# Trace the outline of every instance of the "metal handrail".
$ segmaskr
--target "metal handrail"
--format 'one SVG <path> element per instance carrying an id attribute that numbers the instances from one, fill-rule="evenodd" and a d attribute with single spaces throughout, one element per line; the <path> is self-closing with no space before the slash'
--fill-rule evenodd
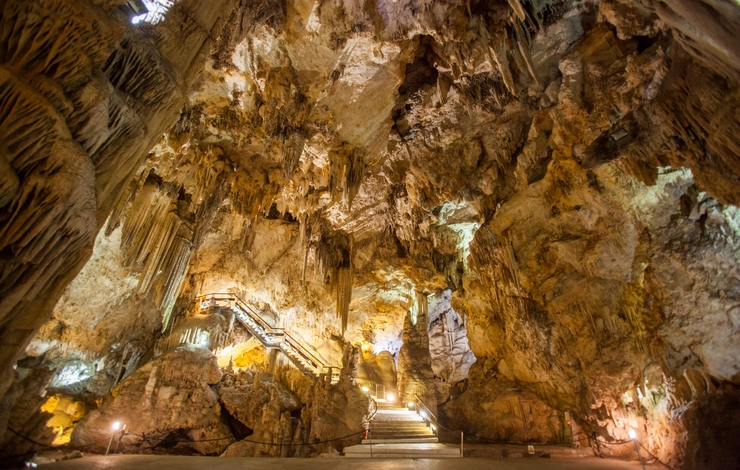
<path id="1" fill-rule="evenodd" d="M 431 411 L 418 394 L 415 394 L 416 404 L 418 410 L 420 404 L 429 416 L 434 419 L 429 419 L 430 424 L 434 425 L 435 429 L 433 432 L 438 433 L 437 429 L 442 429 L 449 432 L 455 432 L 451 430 L 440 424 L 436 416 Z M 464 433 L 462 430 L 458 430 L 460 433 L 460 458 L 464 457 Z M 422 417 L 422 419 L 427 419 Z"/>
<path id="2" fill-rule="evenodd" d="M 430 417 L 434 418 L 433 420 L 429 418 L 429 422 L 439 427 L 438 419 L 437 419 L 436 415 L 433 414 L 429 408 L 419 396 L 415 394 L 415 396 L 417 403 L 417 407 L 418 409 L 418 404 L 421 404 L 426 411 Z"/>
<path id="3" fill-rule="evenodd" d="M 290 345 L 294 347 L 298 347 L 301 351 L 302 355 L 307 359 L 311 360 L 316 363 L 314 367 L 321 367 L 325 369 L 328 369 L 332 367 L 326 365 L 318 356 L 314 354 L 305 346 L 291 335 L 285 331 L 285 337 L 291 341 Z"/>
<path id="4" fill-rule="evenodd" d="M 204 300 L 210 300 L 216 302 L 222 301 L 232 302 L 262 329 L 265 335 L 269 335 L 278 341 L 270 341 L 270 346 L 276 346 L 288 354 L 288 347 L 298 355 L 305 359 L 317 375 L 321 373 L 328 373 L 337 367 L 327 365 L 319 356 L 287 332 L 284 328 L 274 327 L 262 318 L 260 314 L 254 306 L 244 301 L 234 294 L 228 293 L 211 293 L 209 294 L 201 294 L 196 297 L 202 304 Z M 234 308 L 230 304 L 229 308 Z M 332 378 L 336 375 L 332 373 Z"/>
<path id="5" fill-rule="evenodd" d="M 260 314 L 254 306 L 250 305 L 234 294 L 224 293 L 213 293 L 211 294 L 202 294 L 196 297 L 198 299 L 211 299 L 215 301 L 235 301 L 245 312 L 249 312 L 255 321 L 260 324 L 261 327 L 266 330 L 272 330 L 271 333 L 277 333 L 284 332 L 284 328 L 274 327 L 262 318 Z"/>
<path id="6" fill-rule="evenodd" d="M 373 452 L 372 433 L 371 422 L 374 417 L 377 413 L 378 409 L 378 405 L 376 401 L 373 397 L 368 394 L 367 395 L 371 402 L 374 406 L 374 411 L 370 415 L 367 420 L 367 429 L 366 427 L 367 434 L 367 438 L 369 443 L 370 449 L 370 458 L 373 459 Z"/>
<path id="7" fill-rule="evenodd" d="M 368 423 L 372 420 L 377 413 L 378 409 L 378 405 L 376 401 L 371 397 L 373 396 L 368 396 L 374 406 L 374 410 L 368 419 Z"/>

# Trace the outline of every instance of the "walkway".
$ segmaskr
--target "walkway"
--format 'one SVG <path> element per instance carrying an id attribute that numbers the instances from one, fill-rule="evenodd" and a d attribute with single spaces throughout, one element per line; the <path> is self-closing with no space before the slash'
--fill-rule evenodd
<path id="1" fill-rule="evenodd" d="M 201 309 L 212 307 L 218 307 L 230 309 L 238 321 L 258 340 L 268 349 L 277 349 L 283 352 L 297 368 L 310 377 L 315 378 L 325 374 L 331 374 L 333 383 L 339 379 L 339 367 L 332 366 L 320 357 L 318 352 L 292 335 L 283 328 L 274 327 L 261 316 L 258 308 L 250 302 L 245 302 L 235 295 L 227 293 L 211 293 L 197 296 L 197 300 Z"/>
<path id="2" fill-rule="evenodd" d="M 169 456 L 115 455 L 113 456 L 95 456 L 44 465 L 39 468 L 50 470 L 243 470 L 460 470 L 526 470 L 530 469 L 553 470 L 640 470 L 640 463 L 590 457 L 575 459 L 518 458 L 486 459 L 467 458 L 463 460 L 457 459 L 399 459 L 395 460 L 327 458 L 299 459 L 191 457 Z M 648 468 L 661 468 L 650 464 Z"/>

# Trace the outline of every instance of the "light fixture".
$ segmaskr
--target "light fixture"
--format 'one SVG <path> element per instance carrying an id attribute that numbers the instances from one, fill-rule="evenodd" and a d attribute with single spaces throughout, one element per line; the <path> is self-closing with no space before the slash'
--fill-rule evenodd
<path id="1" fill-rule="evenodd" d="M 386 400 L 391 403 L 392 403 L 395 401 L 395 397 L 394 394 L 390 393 L 389 393 L 387 394 L 386 395 Z"/>
<path id="2" fill-rule="evenodd" d="M 413 409 L 414 407 L 414 402 L 412 401 L 413 402 L 408 402 L 407 407 L 409 409 Z"/>
<path id="3" fill-rule="evenodd" d="M 629 429 L 628 434 L 629 438 L 632 439 L 635 446 L 636 451 L 643 470 L 645 470 L 645 466 L 641 456 L 640 450 L 638 445 L 638 441 L 636 440 L 637 434 L 635 430 L 633 429 Z"/>
<path id="4" fill-rule="evenodd" d="M 610 134 L 610 138 L 615 142 L 618 142 L 625 138 L 629 136 L 629 135 L 628 131 L 623 127 L 621 127 L 616 130 Z"/>
<path id="5" fill-rule="evenodd" d="M 365 393 L 369 392 L 369 388 L 366 386 L 364 386 L 361 388 L 364 393 Z"/>
<path id="6" fill-rule="evenodd" d="M 112 431 L 110 439 L 106 450 L 105 455 L 108 455 L 112 442 L 113 439 L 116 433 L 116 431 L 120 429 L 121 423 L 118 421 L 116 421 L 112 423 Z"/>

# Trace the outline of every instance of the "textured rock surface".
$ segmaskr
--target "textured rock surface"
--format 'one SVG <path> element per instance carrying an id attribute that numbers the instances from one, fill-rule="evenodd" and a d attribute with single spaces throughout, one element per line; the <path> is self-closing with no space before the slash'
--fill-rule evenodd
<path id="1" fill-rule="evenodd" d="M 99 409 L 91 412 L 74 428 L 71 443 L 79 446 L 86 445 L 91 451 L 102 450 L 107 446 L 106 437 L 110 437 L 112 423 L 117 421 L 128 426 L 121 440 L 121 451 L 140 451 L 160 445 L 167 437 L 176 432 L 184 433 L 190 440 L 206 442 L 184 443 L 203 453 L 220 453 L 228 444 L 232 437 L 229 428 L 221 420 L 221 406 L 217 394 L 211 386 L 220 382 L 222 375 L 215 358 L 207 349 L 194 346 L 183 346 L 148 363 L 111 390 L 110 399 Z"/>
<path id="2" fill-rule="evenodd" d="M 46 320 L 66 285 L 72 280 L 90 256 L 95 235 L 141 163 L 144 156 L 174 120 L 184 101 L 183 90 L 193 80 L 212 36 L 224 24 L 220 8 L 230 9 L 231 1 L 222 1 L 207 8 L 198 2 L 182 1 L 175 8 L 179 14 L 145 35 L 126 25 L 122 14 L 107 4 L 101 8 L 85 0 L 4 1 L 2 20 L 2 93 L 3 173 L 0 242 L 3 266 L 0 282 L 0 366 L 3 370 L 0 391 L 5 392 L 10 383 L 9 369 L 32 336 Z"/>
<path id="3" fill-rule="evenodd" d="M 675 468 L 729 468 L 738 463 L 718 449 L 731 449 L 740 424 L 733 413 L 740 373 L 740 287 L 739 140 L 740 8 L 730 1 L 669 0 L 397 2 L 227 2 L 204 11 L 193 1 L 177 3 L 202 20 L 175 37 L 174 19 L 137 30 L 115 22 L 106 8 L 59 0 L 29 3 L 28 10 L 59 4 L 77 8 L 75 27 L 88 33 L 67 51 L 49 77 L 6 46 L 7 96 L 20 96 L 0 125 L 7 136 L 30 136 L 13 130 L 28 119 L 49 124 L 47 140 L 34 136 L 42 151 L 14 141 L 0 148 L 0 228 L 2 341 L 9 365 L 87 258 L 95 232 L 100 228 L 92 260 L 68 288 L 52 317 L 27 349 L 20 368 L 57 367 L 56 384 L 68 366 L 91 371 L 83 389 L 98 396 L 150 358 L 146 354 L 194 324 L 196 294 L 228 291 L 256 304 L 331 363 L 347 365 L 358 378 L 382 384 L 403 394 L 421 393 L 448 426 L 495 440 L 557 443 L 587 436 L 615 444 L 633 428 L 648 450 Z M 349 378 L 313 387 L 282 379 L 265 386 L 233 376 L 267 411 L 228 400 L 231 415 L 257 435 L 313 441 L 333 438 L 339 409 L 364 409 Z M 243 333 L 223 344 L 240 350 L 237 368 L 263 367 L 265 359 Z M 227 451 L 242 455 L 304 455 L 309 450 L 236 443 Z M 2 22 L 25 24 L 20 2 L 9 2 Z M 205 48 L 223 20 L 225 25 L 196 81 Z M 600 446 L 604 454 L 633 458 L 631 446 Z M 279 398 L 287 393 L 303 404 L 300 421 L 290 401 Z M 127 57 L 148 59 L 127 76 Z M 63 168 L 49 178 L 36 160 Z M 343 422 L 341 432 L 355 430 L 360 415 Z M 181 117 L 172 129 L 166 118 L 179 108 Z M 348 353 L 347 341 L 361 350 L 361 357 Z M 9 32 L 0 41 L 15 45 Z"/>

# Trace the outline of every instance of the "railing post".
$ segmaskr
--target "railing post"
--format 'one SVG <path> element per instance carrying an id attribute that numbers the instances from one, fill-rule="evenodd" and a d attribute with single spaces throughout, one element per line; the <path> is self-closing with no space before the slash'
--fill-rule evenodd
<path id="1" fill-rule="evenodd" d="M 460 458 L 463 458 L 464 456 L 464 434 L 462 430 L 459 432 L 461 433 L 460 450 Z"/>

